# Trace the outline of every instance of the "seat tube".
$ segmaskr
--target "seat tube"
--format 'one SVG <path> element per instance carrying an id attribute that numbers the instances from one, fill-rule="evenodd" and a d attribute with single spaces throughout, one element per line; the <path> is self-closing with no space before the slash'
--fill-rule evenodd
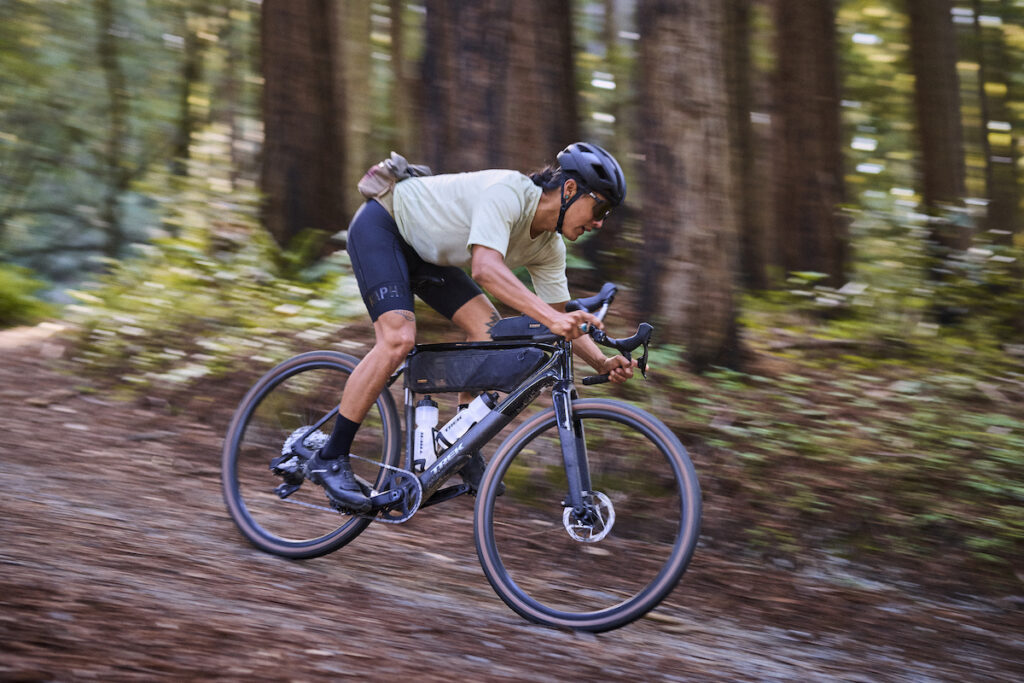
<path id="1" fill-rule="evenodd" d="M 561 449 L 568 483 L 568 502 L 574 509 L 581 510 L 583 505 L 583 495 L 590 490 L 589 472 L 587 464 L 585 443 L 581 424 L 572 417 L 572 383 L 568 381 L 558 382 L 553 391 L 553 401 L 559 433 Z"/>
<path id="2" fill-rule="evenodd" d="M 407 375 L 404 391 L 405 433 L 405 466 L 409 471 L 413 471 L 415 424 L 415 408 L 413 400 L 413 393 L 408 384 L 408 377 Z"/>

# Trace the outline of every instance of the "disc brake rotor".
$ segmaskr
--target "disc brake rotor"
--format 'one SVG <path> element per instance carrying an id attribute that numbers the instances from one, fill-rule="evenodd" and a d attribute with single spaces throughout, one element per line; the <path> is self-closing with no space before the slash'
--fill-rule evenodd
<path id="1" fill-rule="evenodd" d="M 570 537 L 579 542 L 594 543 L 600 541 L 606 537 L 613 527 L 615 520 L 615 514 L 614 507 L 610 499 L 604 493 L 591 491 L 586 495 L 585 513 L 578 518 L 574 513 L 573 508 L 567 506 L 563 512 L 563 524 Z"/>

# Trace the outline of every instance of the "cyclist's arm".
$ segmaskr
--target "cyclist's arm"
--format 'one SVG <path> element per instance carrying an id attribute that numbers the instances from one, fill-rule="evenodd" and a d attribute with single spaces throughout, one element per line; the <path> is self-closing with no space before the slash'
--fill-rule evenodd
<path id="1" fill-rule="evenodd" d="M 581 338 L 580 324 L 587 322 L 603 329 L 603 324 L 591 314 L 584 311 L 565 313 L 563 304 L 561 311 L 546 303 L 526 287 L 505 264 L 502 254 L 496 250 L 479 244 L 472 247 L 472 277 L 482 287 L 503 303 L 510 306 L 542 323 L 555 333 L 573 339 Z"/>

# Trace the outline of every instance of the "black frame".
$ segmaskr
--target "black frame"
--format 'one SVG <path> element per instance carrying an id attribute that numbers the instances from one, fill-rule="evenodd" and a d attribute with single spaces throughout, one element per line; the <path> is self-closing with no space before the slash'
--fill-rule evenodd
<path id="1" fill-rule="evenodd" d="M 534 347 L 551 354 L 546 363 L 508 395 L 487 415 L 447 449 L 439 454 L 436 461 L 419 476 L 423 491 L 423 507 L 441 502 L 469 491 L 465 484 L 438 491 L 441 484 L 463 466 L 473 454 L 493 438 L 540 395 L 546 387 L 551 386 L 569 487 L 567 503 L 580 515 L 584 511 L 583 496 L 591 488 L 581 425 L 572 418 L 572 401 L 578 397 L 573 381 L 572 342 L 552 335 L 530 341 L 482 341 L 415 345 L 413 353 L 424 351 L 457 353 L 470 348 L 501 349 Z M 412 472 L 416 391 L 407 372 L 404 383 L 404 415 L 406 466 Z M 403 365 L 388 381 L 389 387 L 405 372 L 407 365 Z"/>

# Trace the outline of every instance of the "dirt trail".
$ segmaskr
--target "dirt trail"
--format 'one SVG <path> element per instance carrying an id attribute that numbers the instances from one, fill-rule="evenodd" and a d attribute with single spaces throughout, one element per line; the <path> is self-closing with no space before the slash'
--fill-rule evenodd
<path id="1" fill-rule="evenodd" d="M 865 580 L 869 570 L 832 563 L 797 572 L 737 562 L 705 549 L 699 551 L 681 585 L 653 615 L 625 628 L 598 636 L 547 629 L 524 622 L 495 596 L 479 568 L 473 547 L 470 500 L 427 510 L 403 526 L 374 526 L 337 554 L 305 562 L 288 562 L 252 549 L 233 528 L 220 498 L 218 463 L 222 427 L 74 390 L 75 378 L 52 370 L 58 350 L 42 333 L 0 333 L 0 446 L 3 489 L 0 516 L 0 680 L 124 680 L 181 679 L 268 680 L 393 679 L 411 676 L 424 680 L 653 680 L 879 681 L 1018 680 L 1024 670 L 1024 608 L 1020 600 L 928 595 L 912 586 Z"/>

